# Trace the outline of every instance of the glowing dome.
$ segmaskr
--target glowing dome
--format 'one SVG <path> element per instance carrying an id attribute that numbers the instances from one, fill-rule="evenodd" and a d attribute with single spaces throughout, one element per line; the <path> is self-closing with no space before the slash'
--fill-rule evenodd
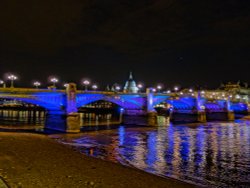
<path id="1" fill-rule="evenodd" d="M 139 90 L 137 86 L 136 87 L 136 83 L 133 79 L 132 72 L 130 72 L 129 79 L 125 84 L 124 88 L 124 92 L 127 93 L 138 93 L 138 89 Z"/>

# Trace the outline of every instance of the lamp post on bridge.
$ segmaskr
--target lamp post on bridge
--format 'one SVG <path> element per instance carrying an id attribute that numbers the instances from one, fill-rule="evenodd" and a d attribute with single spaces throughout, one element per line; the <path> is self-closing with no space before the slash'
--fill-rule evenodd
<path id="1" fill-rule="evenodd" d="M 95 92 L 96 91 L 98 87 L 95 83 L 93 86 L 92 84 L 92 88 Z"/>
<path id="2" fill-rule="evenodd" d="M 118 93 L 119 92 L 121 88 L 118 84 L 117 86 L 116 84 L 115 89 Z"/>
<path id="3" fill-rule="evenodd" d="M 0 80 L 0 86 L 1 84 L 4 89 L 5 87 L 5 82 L 2 80 Z"/>
<path id="4" fill-rule="evenodd" d="M 32 84 L 36 87 L 37 90 L 38 88 L 41 84 L 40 82 L 36 81 Z"/>
<path id="5" fill-rule="evenodd" d="M 8 76 L 8 78 L 11 82 L 11 86 L 9 87 L 14 88 L 14 81 L 17 80 L 17 76 L 16 76 L 12 74 Z"/>
<path id="6" fill-rule="evenodd" d="M 175 86 L 174 89 L 176 97 L 177 95 L 177 93 L 179 89 L 179 87 Z"/>
<path id="7" fill-rule="evenodd" d="M 142 92 L 143 85 L 141 83 L 137 85 L 139 93 Z"/>
<path id="8" fill-rule="evenodd" d="M 160 94 L 161 88 L 162 90 L 162 86 L 161 85 L 157 85 L 157 89 Z"/>
<path id="9" fill-rule="evenodd" d="M 56 88 L 56 84 L 58 81 L 58 79 L 54 77 L 53 78 L 52 77 L 50 81 L 53 83 L 53 87 Z"/>
<path id="10" fill-rule="evenodd" d="M 89 80 L 85 80 L 84 79 L 83 84 L 85 87 L 85 91 L 89 90 L 88 89 L 89 84 L 90 86 L 90 81 Z"/>

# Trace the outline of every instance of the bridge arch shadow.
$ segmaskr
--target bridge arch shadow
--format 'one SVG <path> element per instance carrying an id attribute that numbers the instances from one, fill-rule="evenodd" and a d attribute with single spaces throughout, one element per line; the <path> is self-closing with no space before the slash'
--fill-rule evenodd
<path id="1" fill-rule="evenodd" d="M 62 108 L 63 104 L 59 103 L 56 103 L 60 100 L 51 100 L 51 98 L 41 97 L 40 98 L 36 96 L 14 96 L 10 95 L 12 96 L 0 96 L 0 99 L 13 100 L 18 101 L 25 104 L 30 104 L 38 106 L 43 108 L 44 110 L 49 111 L 60 111 Z"/>
<path id="2" fill-rule="evenodd" d="M 139 97 L 133 97 L 124 95 L 120 96 L 114 95 L 108 96 L 100 94 L 81 94 L 83 95 L 78 95 L 76 100 L 77 108 L 79 108 L 98 101 L 104 101 L 112 103 L 126 110 L 127 109 L 141 109 L 143 105 L 143 103 Z"/>

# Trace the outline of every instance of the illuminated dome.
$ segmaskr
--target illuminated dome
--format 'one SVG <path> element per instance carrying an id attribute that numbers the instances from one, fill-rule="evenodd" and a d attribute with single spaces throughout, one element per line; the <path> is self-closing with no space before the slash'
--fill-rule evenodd
<path id="1" fill-rule="evenodd" d="M 137 88 L 136 83 L 133 79 L 132 72 L 130 72 L 129 79 L 125 84 L 124 88 L 124 92 L 129 93 L 138 93 L 138 86 Z"/>

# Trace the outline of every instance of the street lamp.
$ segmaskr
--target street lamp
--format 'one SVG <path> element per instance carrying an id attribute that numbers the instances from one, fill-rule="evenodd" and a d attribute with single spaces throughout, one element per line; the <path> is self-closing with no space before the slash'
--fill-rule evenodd
<path id="1" fill-rule="evenodd" d="M 88 87 L 88 86 L 90 83 L 90 81 L 89 80 L 85 80 L 84 79 L 83 84 L 85 87 L 85 91 L 87 91 Z"/>
<path id="2" fill-rule="evenodd" d="M 158 84 L 157 89 L 159 93 L 160 91 L 162 88 L 162 87 L 163 86 L 159 85 Z"/>
<path id="3" fill-rule="evenodd" d="M 115 90 L 118 91 L 121 89 L 120 86 L 116 85 L 118 86 L 115 86 Z"/>
<path id="4" fill-rule="evenodd" d="M 37 88 L 38 90 L 38 87 L 42 84 L 40 82 L 36 81 L 32 84 Z"/>
<path id="5" fill-rule="evenodd" d="M 143 86 L 142 84 L 138 84 L 138 86 L 137 86 L 139 90 L 140 93 L 142 91 L 140 90 L 144 87 Z"/>
<path id="6" fill-rule="evenodd" d="M 58 79 L 54 77 L 53 78 L 52 77 L 50 81 L 53 83 L 53 87 L 56 87 L 56 85 L 55 85 L 58 81 Z"/>
<path id="7" fill-rule="evenodd" d="M 175 93 L 176 92 L 180 89 L 176 86 L 174 88 Z"/>
<path id="8" fill-rule="evenodd" d="M 95 90 L 99 87 L 95 84 L 93 86 L 92 84 L 92 89 Z"/>
<path id="9" fill-rule="evenodd" d="M 17 78 L 18 77 L 12 74 L 8 76 L 8 78 L 11 82 L 11 86 L 9 87 L 13 88 L 14 86 L 14 82 Z"/>
<path id="10" fill-rule="evenodd" d="M 1 84 L 4 89 L 5 86 L 5 82 L 2 80 L 0 80 L 0 86 Z"/>
<path id="11" fill-rule="evenodd" d="M 67 88 L 69 84 L 67 82 L 66 84 L 65 82 L 64 87 Z"/>

